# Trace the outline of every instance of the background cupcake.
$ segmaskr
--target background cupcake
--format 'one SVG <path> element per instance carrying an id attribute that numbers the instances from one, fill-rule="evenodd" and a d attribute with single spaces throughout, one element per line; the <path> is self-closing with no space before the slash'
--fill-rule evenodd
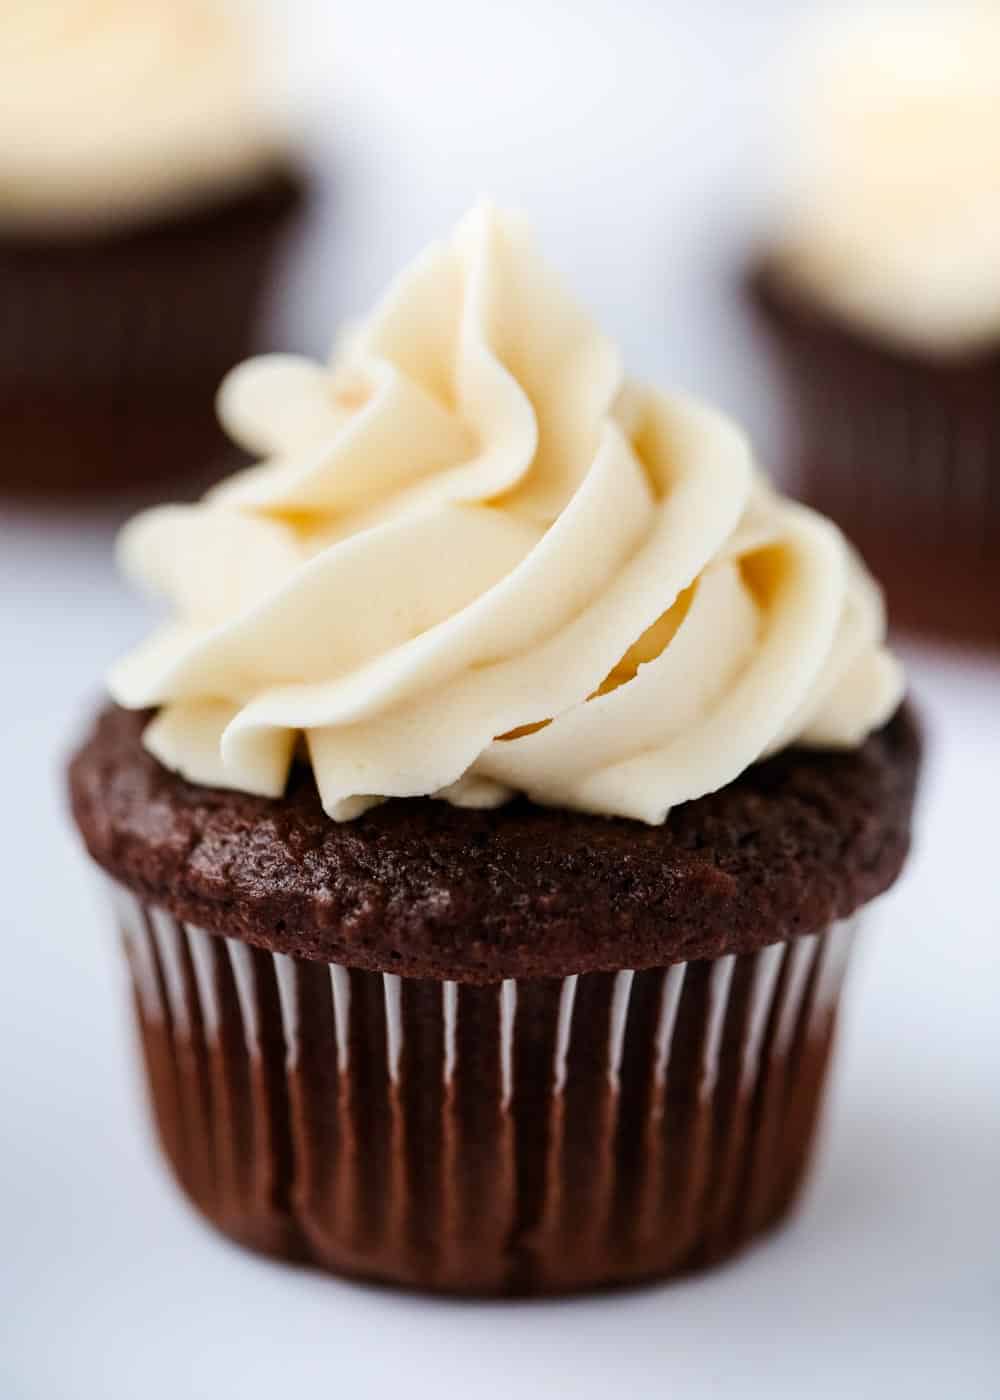
<path id="1" fill-rule="evenodd" d="M 0 21 L 0 294 L 5 309 L 0 341 L 0 399 L 4 454 L 0 488 L 77 490 L 201 470 L 224 446 L 209 409 L 212 387 L 226 367 L 252 346 L 279 239 L 302 200 L 302 179 L 283 132 L 256 83 L 257 57 L 246 16 L 216 0 L 43 0 L 4 7 Z"/>
<path id="2" fill-rule="evenodd" d="M 797 132 L 797 184 L 782 225 L 754 276 L 753 292 L 780 355 L 795 443 L 797 481 L 809 498 L 847 524 L 889 588 L 894 617 L 959 636 L 976 635 L 1000 642 L 1000 184 L 997 178 L 1000 101 L 1000 13 L 994 4 L 964 3 L 869 14 L 844 32 L 825 32 Z"/>
<path id="3" fill-rule="evenodd" d="M 555 1293 L 659 1277 L 716 1262 L 783 1216 L 801 1185 L 816 1123 L 847 952 L 863 909 L 897 877 L 906 853 L 919 748 L 876 588 L 834 526 L 770 490 L 738 433 L 708 410 L 626 380 L 617 351 L 563 292 L 518 221 L 482 207 L 402 276 L 329 368 L 284 356 L 247 363 L 227 380 L 220 398 L 225 423 L 262 460 L 193 506 L 154 509 L 127 528 L 121 551 L 130 571 L 173 603 L 174 617 L 113 670 L 109 708 L 71 766 L 73 810 L 91 854 L 109 877 L 129 960 L 161 1143 L 185 1191 L 214 1223 L 244 1243 L 341 1273 L 459 1293 Z"/>

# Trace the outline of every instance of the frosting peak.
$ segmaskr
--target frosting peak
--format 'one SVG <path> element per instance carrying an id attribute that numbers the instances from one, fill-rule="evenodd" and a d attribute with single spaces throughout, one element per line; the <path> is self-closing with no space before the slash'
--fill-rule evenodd
<path id="1" fill-rule="evenodd" d="M 58 232 L 125 223 L 193 203 L 247 182 L 277 159 L 281 142 L 255 83 L 256 58 L 248 29 L 227 0 L 22 0 L 0 6 L 0 225 Z"/>
<path id="2" fill-rule="evenodd" d="M 519 790 L 540 802 L 661 822 L 671 806 L 724 785 L 761 756 L 793 741 L 853 746 L 891 714 L 902 692 L 899 666 L 884 650 L 881 597 L 833 525 L 775 495 L 754 472 L 745 442 L 726 422 L 703 408 L 626 381 L 617 352 L 564 293 L 518 221 L 483 206 L 398 280 L 369 320 L 349 336 L 329 369 L 283 355 L 250 361 L 227 378 L 218 397 L 224 424 L 261 462 L 222 484 L 199 505 L 154 509 L 125 528 L 120 549 L 127 570 L 173 602 L 175 619 L 113 670 L 111 693 L 129 707 L 159 706 L 145 742 L 164 763 L 196 781 L 278 796 L 301 738 L 328 813 L 340 821 L 389 796 L 436 795 L 462 805 L 495 805 Z"/>

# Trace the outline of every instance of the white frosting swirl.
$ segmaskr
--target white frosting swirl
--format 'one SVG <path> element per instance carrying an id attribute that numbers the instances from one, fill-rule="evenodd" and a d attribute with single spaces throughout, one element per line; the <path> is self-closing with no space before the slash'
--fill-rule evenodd
<path id="1" fill-rule="evenodd" d="M 1000 329 L 1000 7 L 995 0 L 956 0 L 899 13 L 877 11 L 821 39 L 822 57 L 810 78 L 804 113 L 794 129 L 802 158 L 795 203 L 784 242 L 783 264 L 789 276 L 851 320 L 899 342 L 942 354 L 959 354 L 996 339 Z"/>
<path id="2" fill-rule="evenodd" d="M 902 692 L 900 668 L 884 648 L 881 596 L 832 524 L 774 494 L 754 473 L 745 441 L 716 414 L 625 381 L 616 350 L 569 300 L 517 221 L 480 207 L 446 244 L 434 246 L 396 283 L 369 321 L 352 335 L 330 369 L 285 356 L 252 360 L 230 375 L 219 394 L 222 417 L 232 435 L 264 461 L 226 482 L 199 505 L 154 509 L 125 528 L 120 549 L 127 570 L 170 600 L 178 616 L 113 670 L 110 691 L 126 707 L 161 707 L 144 740 L 162 762 L 194 781 L 279 796 L 301 735 L 329 816 L 347 820 L 381 797 L 428 794 L 464 805 L 493 805 L 519 790 L 538 802 L 662 823 L 669 807 L 723 786 L 764 755 L 792 742 L 854 746 L 893 712 Z"/>
<path id="3" fill-rule="evenodd" d="M 251 35 L 224 0 L 23 0 L 3 5 L 0 14 L 0 225 L 56 232 L 126 223 L 197 202 L 248 182 L 277 158 L 281 144 L 276 125 L 255 86 Z"/>

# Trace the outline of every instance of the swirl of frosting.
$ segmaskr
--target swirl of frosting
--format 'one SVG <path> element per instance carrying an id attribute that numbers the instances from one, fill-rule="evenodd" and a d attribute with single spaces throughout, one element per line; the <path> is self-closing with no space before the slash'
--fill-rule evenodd
<path id="1" fill-rule="evenodd" d="M 905 11 L 877 9 L 821 35 L 795 137 L 804 158 L 782 244 L 785 273 L 843 315 L 898 342 L 942 354 L 958 354 L 995 339 L 1000 331 L 1000 182 L 997 133 L 1000 129 L 1000 9 L 994 0 L 955 0 Z"/>
<path id="2" fill-rule="evenodd" d="M 189 205 L 250 181 L 278 159 L 283 142 L 254 82 L 255 57 L 251 35 L 224 0 L 33 0 L 4 6 L 0 20 L 0 225 L 55 232 L 130 222 Z"/>
<path id="3" fill-rule="evenodd" d="M 159 707 L 144 741 L 166 766 L 197 782 L 280 796 L 298 745 L 311 762 L 325 809 L 336 820 L 351 818 L 382 797 L 432 794 L 460 805 L 496 805 L 518 791 L 541 803 L 661 823 L 671 806 L 723 786 L 759 758 L 793 742 L 852 747 L 889 716 L 901 698 L 901 670 L 884 648 L 881 596 L 832 524 L 773 493 L 755 473 L 743 438 L 715 413 L 624 380 L 618 353 L 562 291 L 519 222 L 485 207 L 473 211 L 448 243 L 433 247 L 393 286 L 370 320 L 351 334 L 331 369 L 281 355 L 251 361 L 230 374 L 219 395 L 228 431 L 263 461 L 224 483 L 198 505 L 155 508 L 125 527 L 120 550 L 127 571 L 171 601 L 177 617 L 113 669 L 111 694 L 129 708 Z"/>

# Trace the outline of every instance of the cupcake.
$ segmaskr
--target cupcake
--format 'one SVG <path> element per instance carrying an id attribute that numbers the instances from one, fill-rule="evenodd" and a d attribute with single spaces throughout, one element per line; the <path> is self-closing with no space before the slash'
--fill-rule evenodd
<path id="1" fill-rule="evenodd" d="M 0 337 L 0 402 L 4 447 L 0 490 L 77 491 L 128 484 L 203 467 L 227 448 L 209 405 L 220 376 L 253 347 L 262 300 L 281 237 L 302 200 L 303 184 L 282 132 L 255 88 L 251 39 L 219 0 L 38 0 L 31 4 L 4 6 L 0 26 L 0 289 L 5 312 Z"/>
<path id="2" fill-rule="evenodd" d="M 886 649 L 880 592 L 833 525 L 772 491 L 736 430 L 705 407 L 625 379 L 617 352 L 560 287 L 518 220 L 482 206 L 408 269 L 327 366 L 283 356 L 249 361 L 224 381 L 219 400 L 224 425 L 259 460 L 195 505 L 157 508 L 126 526 L 120 548 L 126 571 L 171 603 L 173 619 L 113 669 L 108 706 L 70 765 L 75 822 L 107 882 L 129 960 L 153 1110 L 164 1152 L 192 1203 L 226 1234 L 254 1248 L 350 1276 L 460 1294 L 558 1293 L 664 1277 L 719 1261 L 783 1217 L 801 1185 L 811 1150 L 848 952 L 871 901 L 896 879 L 906 855 L 919 746 L 898 663 Z"/>
<path id="3" fill-rule="evenodd" d="M 1000 144 L 1000 12 L 994 4 L 961 3 L 868 17 L 827 41 L 798 131 L 802 165 L 783 224 L 752 273 L 752 295 L 777 348 L 794 436 L 796 484 L 804 496 L 843 523 L 885 580 L 894 618 L 936 631 L 1000 642 L 1000 185 L 996 173 Z"/>

